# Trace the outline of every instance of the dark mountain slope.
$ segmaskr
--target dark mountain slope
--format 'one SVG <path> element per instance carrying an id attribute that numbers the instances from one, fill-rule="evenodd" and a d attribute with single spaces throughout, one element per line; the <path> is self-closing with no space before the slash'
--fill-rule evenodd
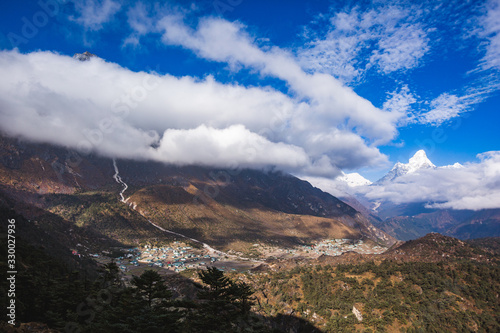
<path id="1" fill-rule="evenodd" d="M 116 239 L 127 244 L 140 242 L 152 238 L 158 238 L 158 231 L 146 219 L 173 230 L 223 247 L 240 240 L 253 242 L 258 240 L 294 244 L 327 238 L 368 238 L 392 245 L 393 239 L 375 228 L 354 209 L 336 198 L 292 176 L 283 173 L 241 169 L 225 170 L 191 166 L 181 167 L 152 162 L 117 160 L 116 164 L 120 178 L 129 186 L 124 193 L 129 206 L 119 201 L 119 193 L 125 188 L 114 179 L 115 169 L 112 160 L 96 156 L 80 156 L 63 148 L 40 144 L 32 144 L 13 139 L 2 137 L 0 141 L 0 187 L 4 194 L 16 202 L 22 202 L 57 215 L 81 227 L 85 226 L 104 236 Z"/>

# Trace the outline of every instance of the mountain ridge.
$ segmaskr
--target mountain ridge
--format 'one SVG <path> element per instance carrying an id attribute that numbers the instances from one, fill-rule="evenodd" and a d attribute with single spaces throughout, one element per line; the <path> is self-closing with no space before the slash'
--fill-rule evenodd
<path id="1" fill-rule="evenodd" d="M 371 200 L 364 196 L 362 191 L 353 190 L 354 194 L 347 194 L 340 198 L 354 206 L 370 220 L 374 225 L 400 240 L 408 240 L 421 237 L 431 232 L 436 232 L 462 239 L 470 239 L 491 236 L 500 236 L 500 209 L 464 210 L 433 208 L 428 208 L 428 202 L 422 202 L 394 203 L 388 200 Z M 465 167 L 458 162 L 451 165 L 437 166 L 431 162 L 423 150 L 419 150 L 409 159 L 408 163 L 397 162 L 387 174 L 376 182 L 368 186 L 383 186 L 395 184 L 404 184 L 406 175 L 412 175 L 411 181 L 415 181 L 418 177 L 420 172 L 436 169 L 460 169 Z"/>
<path id="2" fill-rule="evenodd" d="M 110 159 L 92 155 L 78 159 L 65 149 L 42 144 L 34 144 L 2 137 L 0 141 L 0 179 L 2 192 L 18 202 L 27 202 L 39 208 L 57 214 L 67 220 L 102 231 L 107 237 L 123 234 L 103 225 L 104 221 L 113 225 L 125 227 L 128 214 L 124 209 L 137 210 L 143 218 L 136 221 L 136 239 L 143 242 L 149 230 L 145 224 L 149 219 L 159 226 L 223 247 L 228 247 L 240 238 L 245 238 L 248 243 L 274 238 L 289 245 L 327 238 L 368 238 L 392 245 L 394 239 L 376 228 L 356 210 L 338 199 L 293 176 L 278 172 L 265 172 L 247 169 L 224 170 L 192 166 L 182 167 L 160 163 Z M 107 212 L 100 222 L 85 212 L 92 208 L 96 214 Z M 129 187 L 124 191 L 124 186 L 115 179 L 118 171 L 121 180 Z M 91 199 L 94 194 L 100 198 L 98 203 L 93 204 Z M 133 238 L 123 233 L 124 241 L 131 242 Z M 121 202 L 120 194 L 127 198 Z"/>

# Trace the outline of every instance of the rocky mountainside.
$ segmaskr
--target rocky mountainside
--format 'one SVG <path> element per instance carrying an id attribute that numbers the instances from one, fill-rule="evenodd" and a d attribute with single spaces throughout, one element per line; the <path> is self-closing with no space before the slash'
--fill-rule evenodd
<path id="1" fill-rule="evenodd" d="M 91 59 L 93 57 L 97 57 L 96 55 L 91 53 L 87 51 L 86 51 L 82 53 L 75 53 L 73 57 L 75 59 L 81 61 L 87 61 Z"/>
<path id="2" fill-rule="evenodd" d="M 300 244 L 327 238 L 367 238 L 389 245 L 393 243 L 394 239 L 376 228 L 365 218 L 349 205 L 297 178 L 283 173 L 236 169 L 220 170 L 198 167 L 180 167 L 151 162 L 113 160 L 96 156 L 81 156 L 65 149 L 42 144 L 34 144 L 3 137 L 0 140 L 0 192 L 12 201 L 18 214 L 29 215 L 28 207 L 57 216 L 77 230 L 89 229 L 105 237 L 130 245 L 162 238 L 151 222 L 170 230 L 192 237 L 225 249 L 243 246 L 259 241 L 287 244 Z"/>
<path id="3" fill-rule="evenodd" d="M 500 237 L 486 237 L 484 238 L 480 238 L 466 241 L 470 244 L 473 246 L 493 255 L 497 255 L 496 256 L 500 255 Z"/>

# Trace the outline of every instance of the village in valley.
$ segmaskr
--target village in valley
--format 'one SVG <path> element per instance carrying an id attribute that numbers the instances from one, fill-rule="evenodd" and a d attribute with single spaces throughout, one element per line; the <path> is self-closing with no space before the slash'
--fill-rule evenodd
<path id="1" fill-rule="evenodd" d="M 343 239 L 327 239 L 308 245 L 302 245 L 291 248 L 272 247 L 267 245 L 258 244 L 254 244 L 254 249 L 266 258 L 289 259 L 296 257 L 302 257 L 312 259 L 314 259 L 322 255 L 337 256 L 347 252 L 354 252 L 362 254 L 380 254 L 386 251 L 388 247 L 385 247 L 361 240 Z"/>
<path id="2" fill-rule="evenodd" d="M 117 264 L 123 274 L 125 281 L 130 280 L 132 276 L 139 275 L 146 269 L 154 269 L 163 274 L 174 274 L 189 270 L 197 270 L 212 266 L 216 267 L 220 270 L 228 272 L 245 272 L 264 264 L 268 260 L 300 258 L 314 259 L 322 255 L 337 256 L 347 252 L 354 252 L 362 254 L 381 254 L 388 248 L 360 240 L 344 239 L 329 239 L 309 245 L 301 245 L 291 248 L 285 248 L 273 245 L 258 243 L 252 245 L 246 254 L 230 250 L 226 253 L 207 247 L 196 246 L 182 241 L 175 241 L 161 246 L 147 245 L 131 248 L 116 248 L 89 255 L 102 265 L 113 261 Z"/>

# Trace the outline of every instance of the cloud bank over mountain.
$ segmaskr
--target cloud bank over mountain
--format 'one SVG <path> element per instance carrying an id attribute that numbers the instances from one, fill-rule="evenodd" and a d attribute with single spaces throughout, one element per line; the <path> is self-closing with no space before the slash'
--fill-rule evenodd
<path id="1" fill-rule="evenodd" d="M 332 77 L 315 77 L 301 73 L 311 86 L 317 82 L 318 91 L 304 92 L 310 101 L 287 95 L 270 87 L 247 87 L 235 84 L 225 84 L 215 81 L 210 75 L 203 79 L 132 71 L 95 57 L 83 62 L 69 57 L 50 52 L 37 52 L 22 54 L 16 51 L 2 51 L 0 55 L 0 73 L 4 79 L 0 82 L 1 129 L 11 135 L 62 145 L 86 153 L 95 151 L 106 156 L 141 159 L 150 159 L 179 164 L 201 164 L 219 166 L 259 167 L 269 165 L 288 170 L 320 175 L 335 175 L 339 168 L 350 168 L 362 165 L 385 163 L 386 157 L 356 132 L 362 132 L 364 136 L 373 140 L 387 139 L 394 136 L 396 115 L 376 108 L 370 103 L 339 83 Z M 325 83 L 347 95 L 345 99 L 321 93 Z M 346 119 L 351 112 L 359 115 L 348 119 L 353 125 L 344 126 Z M 339 100 L 335 107 L 330 107 L 333 98 Z"/>
<path id="2" fill-rule="evenodd" d="M 435 167 L 426 163 L 419 168 L 412 168 L 411 162 L 407 164 L 397 163 L 393 170 L 387 174 L 391 177 L 383 177 L 382 181 L 363 186 L 351 186 L 341 177 L 334 180 L 318 177 L 307 177 L 312 184 L 334 195 L 342 197 L 348 195 L 360 195 L 373 202 L 387 201 L 397 204 L 417 202 L 416 203 L 424 202 L 428 208 L 447 208 L 460 210 L 465 209 L 472 210 L 491 209 L 500 207 L 500 151 L 493 151 L 477 155 L 479 161 L 462 165 L 457 163 L 449 166 Z M 396 175 L 392 172 L 395 169 L 406 171 Z"/>
<path id="3" fill-rule="evenodd" d="M 88 0 L 79 2 L 51 2 L 52 7 L 38 5 L 28 18 L 47 16 L 47 22 L 32 21 L 32 34 L 25 36 L 26 26 L 8 28 L 20 34 L 15 39 L 12 32 L 0 37 L 0 130 L 12 136 L 65 146 L 82 154 L 94 152 L 109 157 L 153 160 L 182 165 L 193 164 L 221 167 L 277 168 L 311 179 L 326 179 L 325 184 L 345 172 L 381 169 L 389 166 L 389 153 L 396 154 L 394 146 L 406 149 L 421 148 L 427 142 L 454 150 L 463 142 L 452 144 L 457 138 L 467 138 L 468 159 L 483 151 L 493 151 L 491 128 L 498 116 L 493 101 L 479 117 L 487 122 L 472 121 L 460 128 L 461 121 L 480 104 L 493 98 L 500 86 L 498 11 L 500 0 L 395 2 L 370 1 L 357 4 L 347 1 L 333 2 L 327 5 L 297 3 L 289 8 L 287 31 L 281 31 L 275 15 L 261 16 L 262 3 L 239 3 L 214 12 L 214 1 L 202 1 L 186 4 L 175 2 L 130 2 L 115 0 Z M 407 183 L 368 187 L 366 196 L 398 201 L 428 200 L 431 206 L 500 206 L 496 196 L 481 201 L 497 183 L 487 181 L 471 183 L 467 190 L 476 195 L 481 204 L 452 197 L 457 188 L 446 184 L 444 172 L 460 172 L 451 170 L 426 170 L 430 173 L 418 180 L 409 174 Z M 465 165 L 465 170 L 481 171 L 483 166 L 491 169 L 497 162 L 494 152 L 478 162 Z M 68 55 L 88 48 L 99 56 L 81 63 Z M 149 70 L 153 63 L 168 67 L 164 72 Z M 428 184 L 442 187 L 432 198 Z M 281 3 L 265 4 L 269 10 L 280 10 Z M 39 51 L 37 40 L 53 51 Z M 491 132 L 481 140 L 485 122 Z M 475 189 L 485 183 L 485 193 Z M 12 49 L 4 48 L 6 41 L 11 43 Z M 444 196 L 444 188 L 452 193 Z"/>

